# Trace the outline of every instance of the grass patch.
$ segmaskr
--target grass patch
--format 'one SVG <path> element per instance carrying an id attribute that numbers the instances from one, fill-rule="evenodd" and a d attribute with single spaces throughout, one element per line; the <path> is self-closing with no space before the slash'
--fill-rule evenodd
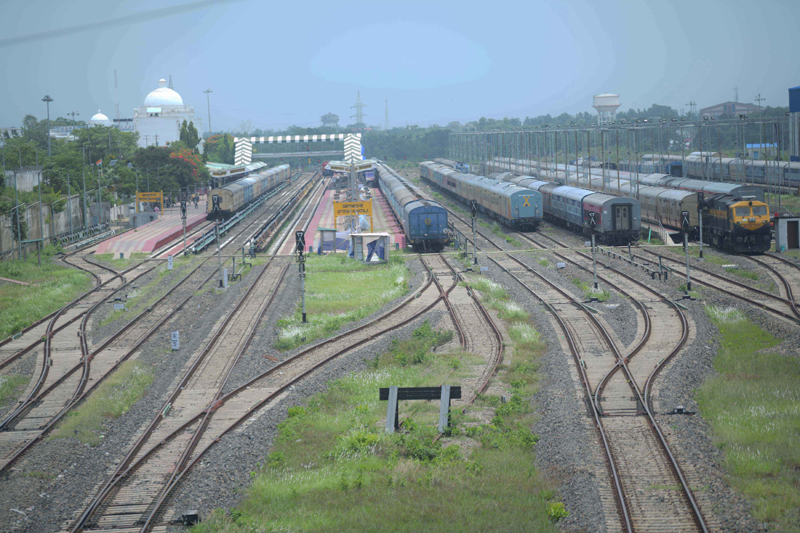
<path id="1" fill-rule="evenodd" d="M 758 274 L 752 271 L 739 269 L 738 267 L 733 267 L 729 268 L 724 268 L 725 271 L 739 277 L 748 279 L 753 280 L 758 280 L 759 278 Z"/>
<path id="2" fill-rule="evenodd" d="M 578 278 L 572 278 L 571 280 L 573 284 L 577 286 L 584 294 L 584 298 L 589 301 L 592 297 L 596 297 L 598 301 L 603 302 L 607 301 L 610 297 L 610 292 L 604 289 L 595 291 L 590 283 L 584 282 Z"/>
<path id="3" fill-rule="evenodd" d="M 726 257 L 717 255 L 716 253 L 709 253 L 712 249 L 706 244 L 703 249 L 703 261 L 720 266 L 730 264 L 736 258 L 729 256 Z M 696 258 L 700 258 L 700 253 L 699 248 L 693 248 L 695 247 L 689 249 L 689 255 Z M 681 257 L 685 257 L 684 253 L 681 253 Z"/>
<path id="4" fill-rule="evenodd" d="M 407 293 L 409 272 L 402 257 L 394 255 L 388 264 L 370 265 L 355 261 L 342 254 L 331 254 L 324 256 L 309 254 L 306 263 L 306 296 L 307 324 L 302 324 L 302 311 L 299 305 L 294 314 L 279 321 L 280 334 L 275 346 L 280 350 L 287 350 L 321 337 L 333 334 L 346 324 L 366 317 L 380 309 L 384 304 Z"/>
<path id="5" fill-rule="evenodd" d="M 20 388 L 29 382 L 30 378 L 27 376 L 12 374 L 13 375 L 0 376 L 0 406 L 3 406 L 9 398 L 13 397 L 14 393 Z"/>
<path id="6" fill-rule="evenodd" d="M 0 262 L 0 277 L 31 283 L 28 287 L 8 282 L 0 285 L 0 339 L 16 334 L 45 316 L 59 309 L 92 287 L 92 278 L 85 272 L 56 263 L 52 257 L 61 251 L 50 244 L 42 250 L 42 267 L 39 268 L 36 253 L 29 255 L 27 260 L 7 260 Z"/>
<path id="7" fill-rule="evenodd" d="M 707 381 L 697 392 L 697 400 L 703 415 L 712 426 L 716 443 L 724 453 L 729 482 L 751 501 L 755 518 L 771 524 L 781 531 L 796 530 L 800 505 L 800 449 L 797 445 L 800 422 L 800 360 L 794 355 L 781 355 L 769 351 L 780 341 L 747 319 L 744 313 L 735 309 L 709 306 L 706 313 L 720 331 L 720 348 L 714 364 L 720 375 Z"/>
<path id="8" fill-rule="evenodd" d="M 104 421 L 109 418 L 117 418 L 127 412 L 145 393 L 154 378 L 152 370 L 139 361 L 126 361 L 90 395 L 88 399 L 76 409 L 69 413 L 66 419 L 61 422 L 50 438 L 58 438 L 75 437 L 80 441 L 94 446 L 100 443 L 102 438 L 100 434 Z"/>
<path id="9" fill-rule="evenodd" d="M 131 253 L 129 257 L 122 259 L 115 258 L 115 254 L 111 253 L 101 254 L 94 254 L 93 258 L 99 262 L 107 265 L 119 270 L 124 270 L 130 267 L 138 264 L 150 257 L 148 253 L 135 252 L 137 253 Z M 173 259 L 177 260 L 178 256 Z"/>
<path id="10" fill-rule="evenodd" d="M 484 303 L 489 307 L 496 310 L 500 318 L 508 320 L 527 320 L 529 316 L 523 307 L 511 300 L 506 290 L 499 284 L 486 277 L 480 276 L 468 276 L 467 281 L 468 285 L 473 289 L 479 291 L 483 295 Z"/>
<path id="11" fill-rule="evenodd" d="M 411 386 L 437 386 L 451 371 L 447 357 L 427 356 L 417 364 L 408 361 L 408 353 L 426 353 L 446 339 L 426 324 L 414 332 L 411 339 L 394 344 L 390 351 L 377 357 L 369 371 L 357 373 L 331 383 L 328 390 L 313 397 L 307 407 L 290 407 L 287 420 L 280 424 L 274 447 L 264 464 L 251 474 L 252 482 L 241 505 L 227 514 L 218 509 L 192 531 L 196 533 L 215 532 L 241 533 L 255 531 L 346 531 L 451 532 L 456 524 L 459 531 L 558 531 L 552 523 L 566 515 L 566 510 L 555 501 L 555 492 L 541 480 L 533 465 L 533 452 L 537 438 L 528 428 L 533 416 L 529 402 L 520 396 L 522 383 L 510 402 L 498 407 L 491 424 L 474 424 L 455 414 L 449 437 L 434 443 L 438 402 L 403 402 L 400 406 L 402 415 L 412 414 L 398 434 L 383 433 L 386 404 L 378 400 L 378 388 L 392 385 Z M 520 372 L 534 372 L 531 364 Z M 470 443 L 462 448 L 454 442 Z"/>
<path id="12" fill-rule="evenodd" d="M 538 263 L 539 265 L 546 268 L 547 267 L 549 266 L 549 262 L 547 259 L 543 258 L 538 261 Z"/>
<path id="13" fill-rule="evenodd" d="M 656 236 L 651 234 L 649 238 L 644 233 L 639 237 L 639 242 L 646 244 L 657 246 L 661 246 L 665 244 L 661 239 Z"/>

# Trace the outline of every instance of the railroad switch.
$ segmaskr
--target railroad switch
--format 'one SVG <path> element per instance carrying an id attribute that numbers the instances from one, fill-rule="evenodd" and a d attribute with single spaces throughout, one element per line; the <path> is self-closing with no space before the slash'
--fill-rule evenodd
<path id="1" fill-rule="evenodd" d="M 681 415 L 693 415 L 696 413 L 688 411 L 687 411 L 685 407 L 683 405 L 679 405 L 674 407 L 672 412 L 666 414 Z"/>

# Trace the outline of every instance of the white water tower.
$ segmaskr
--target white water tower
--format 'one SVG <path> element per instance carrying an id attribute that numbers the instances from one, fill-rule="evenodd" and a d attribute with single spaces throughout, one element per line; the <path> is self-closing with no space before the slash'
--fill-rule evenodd
<path id="1" fill-rule="evenodd" d="M 593 98 L 593 106 L 598 112 L 598 124 L 603 125 L 615 120 L 616 111 L 620 106 L 620 102 L 619 95 L 615 94 L 605 93 L 606 94 L 595 95 Z"/>

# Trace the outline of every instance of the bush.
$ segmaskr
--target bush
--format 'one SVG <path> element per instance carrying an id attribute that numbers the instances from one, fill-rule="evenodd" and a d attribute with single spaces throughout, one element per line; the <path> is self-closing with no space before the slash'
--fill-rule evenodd
<path id="1" fill-rule="evenodd" d="M 548 506 L 547 510 L 549 516 L 552 521 L 556 522 L 563 518 L 566 518 L 569 514 L 562 502 L 551 502 Z"/>

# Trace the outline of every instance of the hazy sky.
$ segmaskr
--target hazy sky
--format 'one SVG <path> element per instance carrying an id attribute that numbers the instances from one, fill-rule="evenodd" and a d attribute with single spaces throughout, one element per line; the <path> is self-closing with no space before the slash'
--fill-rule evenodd
<path id="1" fill-rule="evenodd" d="M 758 92 L 766 99 L 764 105 L 788 105 L 787 87 L 799 85 L 800 0 L 609 0 L 437 2 L 238 1 L 110 0 L 4 0 L 0 46 L 5 83 L 0 88 L 0 127 L 19 125 L 25 114 L 45 115 L 44 93 L 52 96 L 51 117 L 77 110 L 84 121 L 99 109 L 113 119 L 115 102 L 114 69 L 118 71 L 121 117 L 129 117 L 160 78 L 173 77 L 174 87 L 208 126 L 205 89 L 211 88 L 211 121 L 214 129 L 234 129 L 245 119 L 256 127 L 279 129 L 291 125 L 318 126 L 320 116 L 330 111 L 340 116 L 340 124 L 350 123 L 357 90 L 361 91 L 368 123 L 384 124 L 384 99 L 388 98 L 391 125 L 446 123 L 453 120 L 591 111 L 591 95 L 603 92 L 620 93 L 623 110 L 659 103 L 682 109 L 692 99 L 701 107 L 734 99 L 734 86 L 739 86 L 739 101 L 752 103 Z M 153 21 L 147 12 L 187 4 L 197 9 L 177 9 Z"/>

